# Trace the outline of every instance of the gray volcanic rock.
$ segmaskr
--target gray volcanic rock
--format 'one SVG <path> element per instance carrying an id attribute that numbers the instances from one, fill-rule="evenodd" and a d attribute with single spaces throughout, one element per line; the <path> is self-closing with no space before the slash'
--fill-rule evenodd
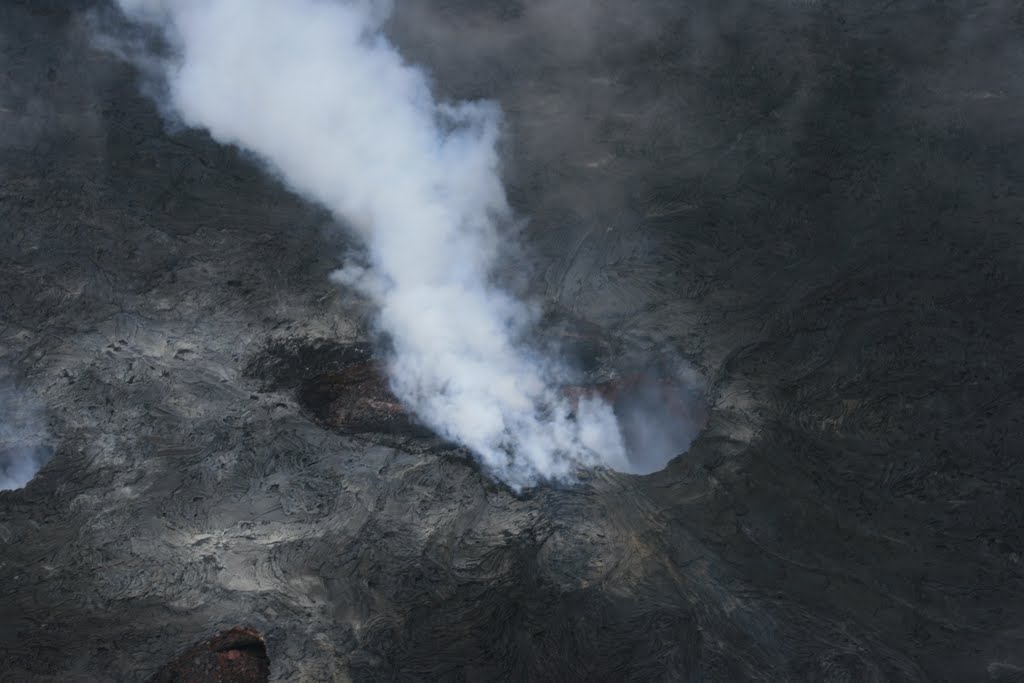
<path id="1" fill-rule="evenodd" d="M 0 492 L 0 679 L 145 681 L 190 648 L 236 626 L 252 627 L 266 644 L 271 680 L 1021 680 L 1024 670 L 1022 391 L 1023 338 L 1024 14 L 1014 3 L 752 0 L 619 3 L 410 0 L 401 4 L 388 29 L 408 59 L 427 65 L 444 96 L 498 98 L 508 117 L 506 178 L 515 208 L 530 219 L 505 274 L 563 318 L 587 321 L 624 354 L 678 354 L 705 378 L 709 422 L 687 453 L 649 477 L 593 471 L 574 487 L 541 486 L 518 496 L 488 478 L 467 453 L 430 435 L 332 429 L 301 401 L 302 384 L 369 360 L 372 310 L 326 278 L 352 245 L 327 214 L 295 197 L 238 152 L 164 122 L 128 67 L 92 46 L 86 2 L 0 0 L 0 360 L 16 395 L 45 407 L 32 436 L 54 454 L 25 489 Z"/>

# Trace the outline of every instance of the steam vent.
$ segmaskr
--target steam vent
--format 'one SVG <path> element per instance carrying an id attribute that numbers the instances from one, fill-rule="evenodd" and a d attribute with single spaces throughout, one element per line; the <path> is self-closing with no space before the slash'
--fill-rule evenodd
<path id="1" fill-rule="evenodd" d="M 0 0 L 0 682 L 345 681 L 1024 682 L 1024 15 L 1019 3 L 991 0 L 402 0 Z"/>

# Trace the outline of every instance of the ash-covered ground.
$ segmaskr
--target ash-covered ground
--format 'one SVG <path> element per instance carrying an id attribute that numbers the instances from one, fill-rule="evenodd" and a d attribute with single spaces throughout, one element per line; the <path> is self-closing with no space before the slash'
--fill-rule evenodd
<path id="1" fill-rule="evenodd" d="M 514 209 L 526 218 L 519 261 L 505 266 L 559 320 L 600 340 L 604 355 L 678 357 L 700 378 L 708 422 L 688 452 L 648 477 L 593 470 L 574 486 L 542 485 L 517 495 L 488 476 L 469 454 L 410 423 L 364 373 L 373 361 L 372 311 L 364 299 L 327 281 L 353 245 L 328 214 L 289 193 L 247 156 L 164 121 L 129 66 L 96 48 L 88 1 L 0 0 L 0 406 L 0 457 L 49 459 L 26 488 L 0 492 L 0 681 L 143 681 L 229 628 L 250 627 L 264 639 L 271 681 L 378 680 L 1024 681 L 1022 394 L 1024 390 L 1024 11 L 1008 1 L 767 0 L 623 3 L 600 0 L 407 0 L 386 28 L 406 58 L 427 67 L 441 96 L 496 98 L 506 113 L 505 178 Z M 368 409 L 345 402 L 354 375 Z M 206 655 L 235 661 L 243 646 Z"/>

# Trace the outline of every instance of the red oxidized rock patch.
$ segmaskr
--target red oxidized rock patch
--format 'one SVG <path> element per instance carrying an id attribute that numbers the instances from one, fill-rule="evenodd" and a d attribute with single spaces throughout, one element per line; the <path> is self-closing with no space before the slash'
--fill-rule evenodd
<path id="1" fill-rule="evenodd" d="M 306 381 L 299 387 L 297 396 L 300 403 L 321 423 L 347 433 L 429 434 L 401 404 L 391 391 L 384 374 L 384 369 L 377 363 L 369 361 L 350 365 L 337 372 L 321 374 Z"/>
<path id="2" fill-rule="evenodd" d="M 239 627 L 224 632 L 192 647 L 175 660 L 166 665 L 151 679 L 152 683 L 203 683 L 207 682 L 230 683 L 264 683 L 269 680 L 269 659 L 262 636 L 252 628 Z"/>

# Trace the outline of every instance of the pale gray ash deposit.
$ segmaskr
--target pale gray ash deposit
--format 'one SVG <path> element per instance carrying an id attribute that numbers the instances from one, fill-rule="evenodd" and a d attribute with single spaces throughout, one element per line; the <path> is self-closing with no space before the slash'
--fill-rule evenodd
<path id="1" fill-rule="evenodd" d="M 672 0 L 0 0 L 0 681 L 1024 681 L 1024 9 L 1002 0 Z"/>

